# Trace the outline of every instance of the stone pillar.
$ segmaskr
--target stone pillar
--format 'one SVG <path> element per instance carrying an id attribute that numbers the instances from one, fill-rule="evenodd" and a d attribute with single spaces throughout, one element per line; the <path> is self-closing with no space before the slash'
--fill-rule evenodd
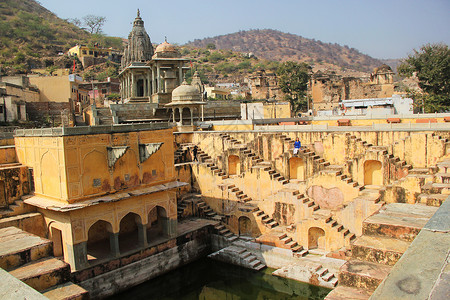
<path id="1" fill-rule="evenodd" d="M 134 97 L 136 96 L 135 76 L 134 73 L 132 71 L 131 76 L 131 97 L 129 98 Z"/>
<path id="2" fill-rule="evenodd" d="M 131 90 L 130 83 L 130 77 L 128 74 L 127 79 L 127 97 L 125 98 L 130 98 L 130 88 Z"/>
<path id="3" fill-rule="evenodd" d="M 193 108 L 191 107 L 189 107 L 191 118 L 191 126 L 195 125 L 194 124 L 193 117 Z"/>
<path id="4" fill-rule="evenodd" d="M 87 257 L 87 242 L 80 242 L 82 243 L 74 244 L 75 245 L 67 244 L 65 245 L 66 255 L 68 261 L 67 261 L 71 267 L 71 271 L 77 271 L 85 268 L 88 266 Z"/>
<path id="5" fill-rule="evenodd" d="M 160 68 L 158 64 L 157 65 L 157 93 L 160 93 L 161 91 L 161 79 Z"/>
<path id="6" fill-rule="evenodd" d="M 180 125 L 183 125 L 183 120 L 182 116 L 183 112 L 183 107 L 177 108 L 179 109 L 180 119 L 179 123 L 180 121 Z"/>
<path id="7" fill-rule="evenodd" d="M 177 231 L 177 220 L 175 219 L 171 219 L 167 217 L 161 217 L 163 230 L 163 235 L 167 237 L 172 238 L 176 237 Z"/>
<path id="8" fill-rule="evenodd" d="M 172 114 L 173 122 L 176 122 L 175 117 L 175 113 L 176 107 L 173 107 L 172 110 Z"/>
<path id="9" fill-rule="evenodd" d="M 179 80 L 178 85 L 182 85 L 181 84 L 183 81 L 183 73 L 182 69 L 183 63 L 184 62 L 180 61 L 179 66 Z"/>
<path id="10" fill-rule="evenodd" d="M 147 96 L 151 97 L 152 93 L 151 88 L 152 90 L 152 85 L 150 75 L 150 73 L 147 73 L 147 77 L 146 75 L 148 85 L 147 92 Z"/>
<path id="11" fill-rule="evenodd" d="M 120 256 L 119 243 L 119 233 L 114 233 L 110 232 L 109 235 L 110 243 L 110 247 L 111 255 L 114 257 L 118 257 Z"/>
<path id="12" fill-rule="evenodd" d="M 201 120 L 203 123 L 204 119 L 204 105 L 201 105 Z"/>
<path id="13" fill-rule="evenodd" d="M 142 224 L 137 224 L 138 232 L 139 245 L 142 247 L 146 247 L 147 245 L 147 232 L 146 225 Z"/>
<path id="14" fill-rule="evenodd" d="M 152 95 L 156 93 L 156 85 L 155 74 L 155 70 L 152 66 Z"/>

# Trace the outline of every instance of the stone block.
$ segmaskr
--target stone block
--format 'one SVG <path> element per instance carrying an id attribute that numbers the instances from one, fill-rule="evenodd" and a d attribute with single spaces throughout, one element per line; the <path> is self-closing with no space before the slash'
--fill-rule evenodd
<path id="1" fill-rule="evenodd" d="M 351 260 L 344 264 L 340 270 L 339 277 L 339 283 L 345 286 L 364 289 L 368 291 L 374 291 L 383 280 L 389 273 L 391 269 L 391 267 L 385 265 L 373 263 L 357 260 Z"/>

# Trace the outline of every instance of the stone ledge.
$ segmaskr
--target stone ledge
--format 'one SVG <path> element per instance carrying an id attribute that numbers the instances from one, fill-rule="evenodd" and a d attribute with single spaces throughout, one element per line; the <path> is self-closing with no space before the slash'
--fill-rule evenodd
<path id="1" fill-rule="evenodd" d="M 442 292 L 448 292 L 450 267 L 449 261 L 450 229 L 450 201 L 447 199 L 435 214 L 423 228 L 411 245 L 393 268 L 391 272 L 374 292 L 370 299 L 406 299 L 410 300 L 421 299 L 438 299 Z"/>

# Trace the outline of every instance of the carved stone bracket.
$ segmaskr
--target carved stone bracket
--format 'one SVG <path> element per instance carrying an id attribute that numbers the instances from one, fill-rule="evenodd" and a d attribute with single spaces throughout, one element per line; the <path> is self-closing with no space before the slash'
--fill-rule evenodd
<path id="1" fill-rule="evenodd" d="M 114 147 L 107 147 L 108 155 L 108 164 L 109 168 L 113 168 L 118 159 L 122 157 L 125 153 L 129 147 L 130 146 L 116 146 Z"/>
<path id="2" fill-rule="evenodd" d="M 147 143 L 145 144 L 139 144 L 139 150 L 140 162 L 142 163 L 147 160 L 150 156 L 159 150 L 163 143 Z"/>

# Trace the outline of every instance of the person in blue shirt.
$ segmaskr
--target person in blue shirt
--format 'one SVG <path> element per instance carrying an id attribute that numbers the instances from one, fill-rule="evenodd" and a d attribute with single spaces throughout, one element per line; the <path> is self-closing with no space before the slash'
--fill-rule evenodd
<path id="1" fill-rule="evenodd" d="M 296 155 L 301 147 L 301 143 L 298 137 L 297 137 L 295 142 L 294 143 L 294 147 L 293 154 Z"/>

